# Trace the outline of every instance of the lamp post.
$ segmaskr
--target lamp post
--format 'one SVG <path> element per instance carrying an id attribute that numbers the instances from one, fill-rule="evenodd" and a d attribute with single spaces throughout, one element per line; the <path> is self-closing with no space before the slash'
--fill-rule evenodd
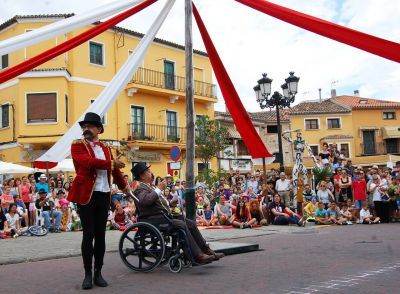
<path id="1" fill-rule="evenodd" d="M 262 79 L 258 80 L 258 85 L 253 88 L 256 94 L 256 99 L 259 104 L 261 109 L 270 108 L 271 110 L 275 108 L 276 110 L 277 122 L 278 134 L 279 156 L 280 172 L 284 171 L 283 153 L 281 133 L 282 133 L 280 119 L 280 109 L 290 108 L 290 104 L 294 102 L 296 93 L 298 92 L 298 87 L 299 77 L 294 76 L 294 72 L 290 72 L 289 78 L 285 79 L 285 83 L 281 86 L 283 95 L 276 91 L 270 97 L 271 89 L 272 79 L 268 78 L 265 72 Z"/>

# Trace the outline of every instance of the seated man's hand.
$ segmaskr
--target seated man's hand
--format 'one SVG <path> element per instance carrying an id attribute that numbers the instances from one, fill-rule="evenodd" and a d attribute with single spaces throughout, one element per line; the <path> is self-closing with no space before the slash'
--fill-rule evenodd
<path id="1" fill-rule="evenodd" d="M 290 214 L 285 213 L 284 212 L 284 217 L 287 218 L 291 217 L 288 215 Z"/>

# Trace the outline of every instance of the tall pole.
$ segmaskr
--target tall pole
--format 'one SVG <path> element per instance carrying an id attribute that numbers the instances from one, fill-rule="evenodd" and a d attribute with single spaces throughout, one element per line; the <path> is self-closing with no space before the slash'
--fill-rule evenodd
<path id="1" fill-rule="evenodd" d="M 278 134 L 278 140 L 279 152 L 279 156 L 280 172 L 284 172 L 283 150 L 282 145 L 282 134 L 280 118 L 279 106 L 279 102 L 276 100 L 280 99 L 279 98 L 275 99 L 276 111 L 277 120 Z M 279 93 L 275 93 L 274 95 L 279 95 Z"/>
<path id="2" fill-rule="evenodd" d="M 195 139 L 194 116 L 194 92 L 193 61 L 192 23 L 192 0 L 185 0 L 185 43 L 186 65 L 185 69 L 186 77 L 186 123 L 187 137 L 186 150 L 187 154 L 186 165 L 186 186 L 185 190 L 186 210 L 186 217 L 195 221 L 195 195 L 194 170 L 195 148 Z"/>

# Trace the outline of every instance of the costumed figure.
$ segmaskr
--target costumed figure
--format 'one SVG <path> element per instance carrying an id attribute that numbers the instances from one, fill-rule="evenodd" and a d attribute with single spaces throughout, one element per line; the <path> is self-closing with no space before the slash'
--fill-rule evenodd
<path id="1" fill-rule="evenodd" d="M 111 150 L 109 146 L 99 141 L 98 135 L 104 132 L 104 128 L 100 117 L 97 113 L 87 112 L 83 121 L 79 122 L 83 132 L 83 139 L 74 141 L 71 147 L 71 153 L 76 173 L 71 189 L 66 200 L 77 203 L 78 208 L 78 212 L 83 230 L 83 236 L 81 248 L 83 261 L 85 272 L 85 276 L 82 286 L 83 290 L 92 288 L 92 281 L 96 286 L 105 287 L 108 285 L 102 276 L 101 273 L 105 251 L 105 235 L 106 225 L 111 198 L 111 174 L 114 179 L 114 181 L 121 190 L 126 190 L 127 186 L 120 169 L 126 166 L 117 158 L 114 159 Z M 92 260 L 94 256 L 94 274 L 92 277 Z"/>
<path id="2" fill-rule="evenodd" d="M 307 169 L 304 165 L 304 150 L 307 149 L 307 151 L 313 160 L 316 166 L 317 165 L 317 161 L 309 145 L 303 140 L 301 130 L 297 129 L 298 130 L 288 130 L 282 133 L 282 137 L 287 141 L 293 144 L 294 149 L 295 153 L 295 161 L 292 173 L 293 188 L 297 190 L 299 175 L 302 174 L 303 176 L 303 182 L 305 185 L 308 181 L 308 173 Z M 290 136 L 291 132 L 295 132 L 297 133 L 295 141 Z"/>

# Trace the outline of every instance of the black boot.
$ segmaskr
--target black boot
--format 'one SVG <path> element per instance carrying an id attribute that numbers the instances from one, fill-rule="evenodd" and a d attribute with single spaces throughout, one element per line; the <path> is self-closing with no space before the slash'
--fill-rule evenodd
<path id="1" fill-rule="evenodd" d="M 100 287 L 107 287 L 108 285 L 108 284 L 104 279 L 101 274 L 101 268 L 95 268 L 93 280 L 95 285 L 99 286 Z"/>
<path id="2" fill-rule="evenodd" d="M 92 280 L 92 271 L 91 269 L 89 270 L 85 270 L 85 277 L 82 284 L 82 289 L 86 289 L 84 290 L 91 289 L 93 287 Z"/>

